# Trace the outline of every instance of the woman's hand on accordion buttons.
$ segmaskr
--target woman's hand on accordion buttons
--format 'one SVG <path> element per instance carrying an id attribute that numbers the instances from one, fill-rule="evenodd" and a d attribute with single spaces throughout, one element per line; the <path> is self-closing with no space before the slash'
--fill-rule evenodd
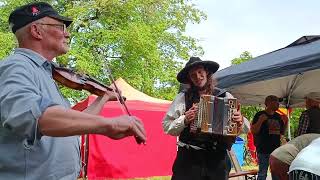
<path id="1" fill-rule="evenodd" d="M 236 111 L 236 113 L 235 111 L 232 117 L 233 120 L 236 124 L 237 122 L 237 127 L 240 128 L 242 128 L 243 122 L 243 116 L 242 116 L 240 111 Z"/>
<path id="2" fill-rule="evenodd" d="M 193 105 L 189 110 L 185 112 L 185 118 L 184 123 L 185 125 L 189 125 L 191 122 L 195 120 L 197 110 L 197 106 L 195 105 Z"/>

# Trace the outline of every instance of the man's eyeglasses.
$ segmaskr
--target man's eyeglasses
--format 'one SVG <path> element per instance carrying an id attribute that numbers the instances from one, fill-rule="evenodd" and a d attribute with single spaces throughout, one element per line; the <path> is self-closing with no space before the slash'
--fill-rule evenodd
<path id="1" fill-rule="evenodd" d="M 42 25 L 54 26 L 60 28 L 63 32 L 64 33 L 68 32 L 67 31 L 67 28 L 65 24 L 57 24 L 43 23 L 36 23 Z"/>

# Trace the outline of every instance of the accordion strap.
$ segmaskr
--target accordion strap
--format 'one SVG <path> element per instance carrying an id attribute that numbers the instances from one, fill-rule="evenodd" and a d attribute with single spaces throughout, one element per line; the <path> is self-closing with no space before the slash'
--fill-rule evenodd
<path id="1" fill-rule="evenodd" d="M 219 97 L 225 97 L 225 93 L 228 92 L 224 89 L 219 88 L 215 87 L 213 95 Z"/>

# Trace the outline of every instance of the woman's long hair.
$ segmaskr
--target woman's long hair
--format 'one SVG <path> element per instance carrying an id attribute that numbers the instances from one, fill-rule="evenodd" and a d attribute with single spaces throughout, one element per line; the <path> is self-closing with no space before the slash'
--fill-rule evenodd
<path id="1" fill-rule="evenodd" d="M 191 107 L 193 103 L 198 103 L 200 98 L 199 93 L 199 88 L 195 86 L 194 85 L 191 81 L 190 79 L 189 81 L 191 86 L 190 87 L 186 92 L 185 97 L 186 95 L 186 101 L 187 105 L 186 109 L 192 108 Z M 204 94 L 211 95 L 213 94 L 215 86 L 216 86 L 217 82 L 215 78 L 211 72 L 206 68 L 205 67 L 203 68 L 207 71 L 205 72 L 209 72 L 207 76 L 207 81 L 203 88 L 200 90 L 204 90 Z M 192 104 L 189 104 L 190 103 Z"/>

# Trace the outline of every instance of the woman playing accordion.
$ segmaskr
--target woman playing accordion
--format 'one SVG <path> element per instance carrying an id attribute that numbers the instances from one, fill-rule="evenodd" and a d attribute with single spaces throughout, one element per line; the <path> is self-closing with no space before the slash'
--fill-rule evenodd
<path id="1" fill-rule="evenodd" d="M 175 136 L 179 136 L 177 156 L 172 169 L 173 171 L 172 180 L 223 180 L 228 179 L 228 170 L 226 166 L 227 149 L 231 148 L 237 134 L 242 129 L 243 118 L 236 105 L 237 104 L 231 94 L 215 87 L 215 82 L 212 76 L 218 69 L 219 65 L 213 61 L 203 61 L 197 57 L 191 57 L 183 69 L 177 74 L 177 80 L 181 83 L 190 85 L 190 88 L 178 94 L 169 109 L 163 121 L 163 128 L 166 133 Z M 235 103 L 231 110 L 227 108 L 220 108 L 216 106 L 217 111 L 212 110 L 215 102 L 215 96 L 218 100 L 222 99 L 227 101 L 233 99 L 231 103 Z M 221 125 L 221 128 L 217 128 L 215 124 L 218 117 L 225 117 Z M 209 101 L 199 104 L 201 98 L 209 98 Z M 219 129 L 221 133 L 214 132 Z M 230 117 L 228 121 L 228 116 Z M 201 123 L 206 121 L 206 123 Z"/>

